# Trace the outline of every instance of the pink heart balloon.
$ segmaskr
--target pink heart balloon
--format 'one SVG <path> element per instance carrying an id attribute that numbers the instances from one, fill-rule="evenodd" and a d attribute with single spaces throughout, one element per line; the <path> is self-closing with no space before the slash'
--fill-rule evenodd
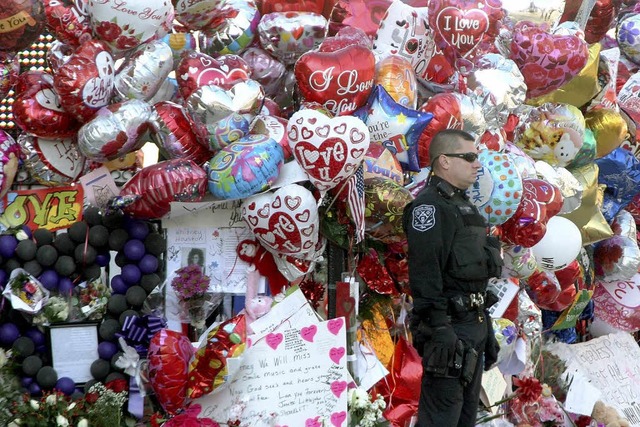
<path id="1" fill-rule="evenodd" d="M 589 55 L 587 43 L 579 37 L 572 35 L 553 35 L 538 27 L 532 26 L 517 26 L 513 34 L 510 57 L 518 66 L 523 75 L 528 88 L 527 97 L 532 98 L 547 94 L 557 89 L 577 75 L 586 65 Z"/>
<path id="2" fill-rule="evenodd" d="M 309 174 L 311 182 L 322 192 L 326 191 L 338 185 L 354 173 L 356 169 L 363 161 L 370 144 L 370 136 L 367 126 L 358 118 L 351 116 L 341 116 L 333 118 L 329 118 L 323 114 L 314 110 L 302 110 L 297 112 L 290 118 L 287 130 L 288 139 L 295 158 L 305 171 Z"/>
<path id="3" fill-rule="evenodd" d="M 314 250 L 318 241 L 319 221 L 316 201 L 313 195 L 308 189 L 296 184 L 290 184 L 279 189 L 273 193 L 263 193 L 246 199 L 241 206 L 242 217 L 256 237 L 265 248 L 277 254 L 283 254 L 301 257 Z"/>

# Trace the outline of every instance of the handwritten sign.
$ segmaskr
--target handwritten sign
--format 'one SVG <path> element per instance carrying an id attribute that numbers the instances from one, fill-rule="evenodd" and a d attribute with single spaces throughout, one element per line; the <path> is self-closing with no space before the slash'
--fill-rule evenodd
<path id="1" fill-rule="evenodd" d="M 626 333 L 618 333 L 600 337 L 584 343 L 574 344 L 555 343 L 550 346 L 550 350 L 566 361 L 567 367 L 565 374 L 569 377 L 585 378 L 588 383 L 601 393 L 600 399 L 608 405 L 615 407 L 618 412 L 629 420 L 631 426 L 640 427 L 640 348 L 631 335 Z M 571 388 L 567 397 L 567 401 L 585 400 L 586 396 L 576 399 L 570 394 L 578 392 Z M 580 413 L 590 415 L 592 408 L 582 408 Z M 580 393 L 585 388 L 580 388 Z"/>
<path id="2" fill-rule="evenodd" d="M 32 230 L 44 228 L 52 231 L 69 227 L 74 223 L 82 219 L 83 194 L 82 186 L 71 185 L 73 186 L 11 191 L 3 198 L 2 203 L 6 207 L 0 218 L 0 228 L 4 229 L 26 225 Z"/>
<path id="3" fill-rule="evenodd" d="M 208 395 L 194 401 L 203 407 L 201 415 L 223 423 L 227 421 L 231 410 L 242 412 L 238 417 L 242 422 L 241 426 L 266 425 L 313 426 L 331 425 L 337 427 L 345 427 L 347 423 L 347 387 L 350 380 L 346 366 L 346 331 L 343 317 L 327 321 L 289 328 L 279 328 L 268 334 L 243 353 L 241 362 L 236 366 L 225 384 Z"/>

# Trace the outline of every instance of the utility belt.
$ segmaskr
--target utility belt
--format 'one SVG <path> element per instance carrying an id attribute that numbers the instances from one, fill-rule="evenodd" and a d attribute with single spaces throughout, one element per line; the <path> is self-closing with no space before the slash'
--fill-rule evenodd
<path id="1" fill-rule="evenodd" d="M 488 298 L 486 292 L 477 292 L 473 293 L 460 293 L 449 297 L 448 302 L 448 312 L 453 317 L 462 317 L 471 312 L 477 313 L 478 317 L 478 321 L 482 323 L 484 320 L 484 308 L 490 306 L 486 304 Z"/>

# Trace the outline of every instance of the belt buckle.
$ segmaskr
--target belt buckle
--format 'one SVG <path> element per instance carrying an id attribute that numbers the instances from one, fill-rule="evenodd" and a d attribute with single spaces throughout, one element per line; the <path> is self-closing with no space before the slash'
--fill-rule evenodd
<path id="1" fill-rule="evenodd" d="M 469 295 L 470 303 L 471 307 L 479 307 L 484 304 L 484 298 L 482 294 L 478 293 L 473 293 Z"/>

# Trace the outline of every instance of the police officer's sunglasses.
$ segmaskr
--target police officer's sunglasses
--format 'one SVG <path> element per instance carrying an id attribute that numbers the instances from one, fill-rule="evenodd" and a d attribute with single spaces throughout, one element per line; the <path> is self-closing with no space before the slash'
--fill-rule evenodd
<path id="1" fill-rule="evenodd" d="M 478 159 L 478 153 L 472 152 L 467 152 L 465 153 L 443 153 L 442 155 L 450 157 L 455 157 L 463 159 L 468 162 L 472 163 Z"/>

